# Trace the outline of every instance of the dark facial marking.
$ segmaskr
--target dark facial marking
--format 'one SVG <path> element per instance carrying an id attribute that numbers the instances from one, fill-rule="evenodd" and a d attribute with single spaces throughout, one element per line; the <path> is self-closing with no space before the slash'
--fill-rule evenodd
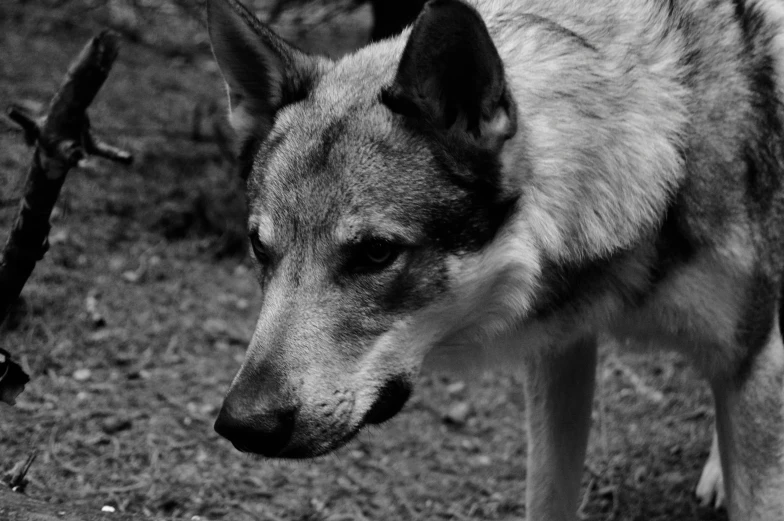
<path id="1" fill-rule="evenodd" d="M 331 121 L 325 129 L 321 131 L 319 145 L 308 153 L 306 161 L 309 167 L 308 170 L 316 175 L 323 175 L 325 170 L 330 164 L 330 157 L 336 145 L 344 137 L 347 127 L 345 116 Z"/>
<path id="2" fill-rule="evenodd" d="M 332 335 L 336 342 L 365 344 L 387 331 L 395 320 L 423 307 L 443 293 L 447 286 L 447 273 L 443 258 L 423 248 L 406 251 L 397 262 L 403 265 L 398 268 L 391 268 L 385 273 L 370 275 L 352 276 L 341 281 L 343 297 L 353 300 L 344 312 L 337 310 L 337 325 Z"/>
<path id="3" fill-rule="evenodd" d="M 503 192 L 501 186 L 501 167 L 498 157 L 494 154 L 476 147 L 466 146 L 457 147 L 435 133 L 420 128 L 426 134 L 432 134 L 425 138 L 436 163 L 436 168 L 445 184 L 453 186 L 452 192 L 460 194 L 457 200 L 449 201 L 441 208 L 432 214 L 427 225 L 428 236 L 433 237 L 440 249 L 450 252 L 476 252 L 491 241 L 513 210 L 518 194 L 508 194 Z"/>

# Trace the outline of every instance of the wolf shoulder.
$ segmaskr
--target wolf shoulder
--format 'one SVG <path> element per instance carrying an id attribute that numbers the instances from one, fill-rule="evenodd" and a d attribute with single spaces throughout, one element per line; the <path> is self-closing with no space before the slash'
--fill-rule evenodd
<path id="1" fill-rule="evenodd" d="M 635 219 L 642 228 L 660 219 L 675 193 L 685 195 L 680 204 L 699 204 L 702 210 L 684 210 L 697 235 L 709 236 L 711 226 L 728 214 L 748 213 L 738 199 L 769 199 L 779 188 L 783 159 L 778 142 L 784 140 L 782 101 L 784 97 L 784 2 L 777 0 L 601 0 L 587 3 L 567 0 L 474 0 L 505 62 L 507 79 L 519 105 L 520 141 L 513 148 L 526 157 L 512 157 L 508 163 L 555 165 L 562 172 L 575 172 L 596 179 L 599 174 L 580 167 L 589 157 L 608 183 L 623 186 L 624 194 L 649 194 L 637 200 L 637 206 L 649 209 L 636 213 L 607 211 L 608 219 Z M 623 225 L 605 226 L 604 232 L 624 234 Z M 703 209 L 709 216 L 710 224 L 695 222 Z"/>

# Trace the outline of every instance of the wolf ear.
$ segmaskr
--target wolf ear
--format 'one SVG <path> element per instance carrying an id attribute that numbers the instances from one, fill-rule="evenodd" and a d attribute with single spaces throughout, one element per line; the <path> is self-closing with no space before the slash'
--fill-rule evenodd
<path id="1" fill-rule="evenodd" d="M 382 100 L 393 112 L 428 122 L 438 129 L 450 133 L 458 133 L 485 149 L 496 151 L 516 132 L 516 109 L 505 79 L 503 62 L 479 13 L 471 7 L 458 0 L 430 0 L 417 19 L 403 53 L 393 84 L 382 91 Z"/>
<path id="2" fill-rule="evenodd" d="M 245 7 L 238 0 L 208 0 L 208 25 L 213 53 L 227 85 L 231 113 L 230 121 L 241 140 L 251 138 L 264 139 L 272 127 L 276 112 L 286 105 L 305 98 L 315 81 L 318 64 L 317 58 L 305 54 L 283 40 L 262 23 Z"/>

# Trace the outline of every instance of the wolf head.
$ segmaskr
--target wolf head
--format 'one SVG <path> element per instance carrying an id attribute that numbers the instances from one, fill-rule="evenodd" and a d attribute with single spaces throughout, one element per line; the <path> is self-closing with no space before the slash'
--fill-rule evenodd
<path id="1" fill-rule="evenodd" d="M 473 318 L 459 307 L 466 288 L 456 288 L 457 279 L 466 280 L 467 259 L 474 259 L 498 235 L 518 195 L 505 187 L 501 176 L 503 144 L 516 133 L 515 104 L 507 87 L 502 62 L 479 14 L 458 1 L 436 1 L 429 3 L 409 34 L 368 47 L 339 61 L 304 54 L 275 35 L 235 0 L 210 0 L 209 25 L 213 50 L 228 87 L 232 123 L 241 140 L 250 202 L 249 235 L 263 297 L 259 320 L 244 362 L 232 384 L 215 427 L 239 449 L 274 457 L 309 457 L 329 452 L 349 440 L 363 425 L 383 422 L 397 413 L 407 399 L 425 352 L 438 341 L 469 331 Z M 493 281 L 484 281 L 471 291 L 492 292 Z"/>
<path id="2" fill-rule="evenodd" d="M 307 457 L 325 453 L 347 442 L 363 425 L 384 422 L 403 407 L 426 352 L 437 344 L 462 342 L 524 327 L 527 343 L 555 345 L 610 317 L 645 288 L 654 274 L 658 251 L 653 242 L 683 178 L 688 95 L 666 8 L 653 1 L 609 13 L 606 27 L 587 5 L 571 2 L 536 4 L 546 17 L 527 12 L 532 6 L 511 0 L 480 3 L 485 19 L 460 0 L 430 0 L 410 30 L 396 38 L 375 43 L 337 61 L 304 54 L 277 37 L 235 0 L 208 0 L 209 24 L 214 53 L 228 87 L 232 123 L 242 142 L 241 162 L 248 182 L 250 242 L 264 296 L 256 330 L 244 362 L 230 387 L 215 428 L 242 450 L 278 457 Z M 662 19 L 661 33 L 645 32 L 653 19 Z M 619 36 L 616 25 L 630 33 Z"/>

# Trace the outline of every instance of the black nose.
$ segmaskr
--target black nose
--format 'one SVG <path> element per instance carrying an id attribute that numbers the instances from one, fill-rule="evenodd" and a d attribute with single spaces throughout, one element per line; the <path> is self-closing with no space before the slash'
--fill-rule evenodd
<path id="1" fill-rule="evenodd" d="M 216 420 L 214 428 L 216 432 L 230 441 L 238 450 L 273 457 L 281 453 L 291 439 L 294 427 L 297 410 L 297 406 L 282 406 L 272 407 L 266 410 L 260 410 L 259 404 L 245 410 L 237 406 L 227 397 Z"/>

